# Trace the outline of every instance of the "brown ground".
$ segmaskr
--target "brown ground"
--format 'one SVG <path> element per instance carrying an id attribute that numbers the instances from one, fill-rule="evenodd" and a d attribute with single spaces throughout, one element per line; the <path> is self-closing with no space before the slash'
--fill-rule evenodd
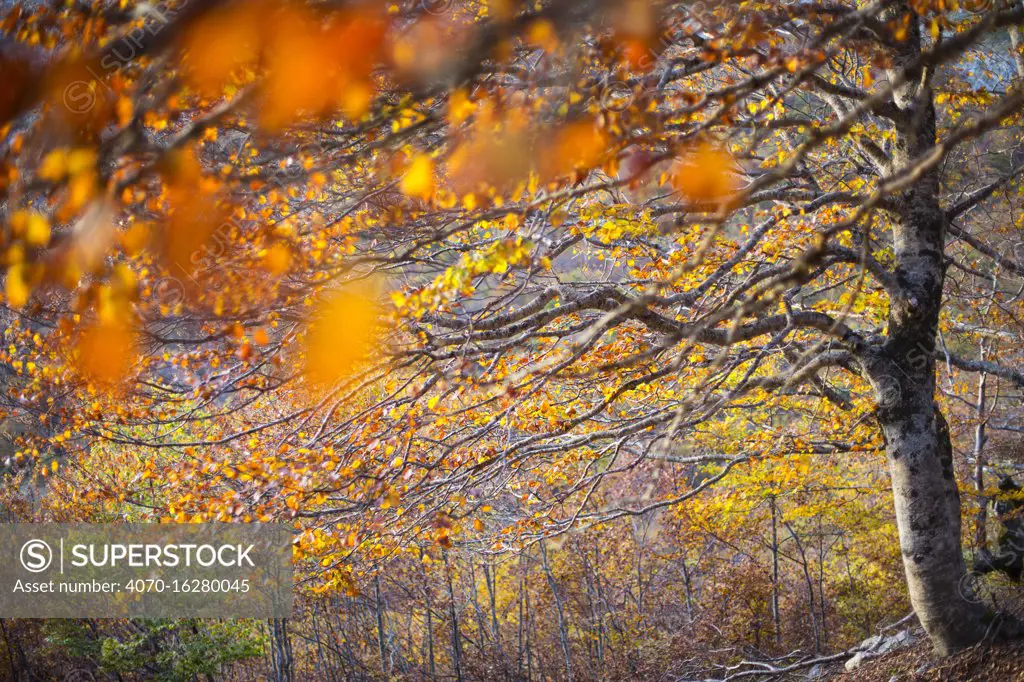
<path id="1" fill-rule="evenodd" d="M 889 682 L 895 677 L 894 682 L 992 682 L 1015 681 L 1024 682 L 1024 642 L 982 644 L 947 659 L 938 659 L 934 655 L 930 644 L 925 641 L 866 662 L 855 671 L 846 672 L 828 679 L 837 682 Z"/>

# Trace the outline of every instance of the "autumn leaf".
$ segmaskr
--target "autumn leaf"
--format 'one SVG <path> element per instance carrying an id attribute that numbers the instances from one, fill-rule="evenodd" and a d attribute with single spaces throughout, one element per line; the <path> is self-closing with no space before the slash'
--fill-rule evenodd
<path id="1" fill-rule="evenodd" d="M 453 41 L 457 40 L 451 33 L 452 26 L 446 25 L 437 17 L 427 17 L 414 23 L 410 28 L 395 39 L 391 47 L 391 59 L 395 72 L 406 80 L 428 81 L 442 73 L 452 51 Z"/>
<path id="2" fill-rule="evenodd" d="M 467 94 L 465 90 L 460 89 L 455 91 L 449 96 L 448 107 L 448 116 L 449 120 L 452 125 L 458 125 L 468 119 L 475 109 L 475 106 Z"/>
<path id="3" fill-rule="evenodd" d="M 541 48 L 547 52 L 554 52 L 558 50 L 560 43 L 555 27 L 550 20 L 543 19 L 532 21 L 527 28 L 525 38 L 527 42 Z"/>
<path id="4" fill-rule="evenodd" d="M 434 181 L 434 163 L 426 154 L 418 154 L 413 158 L 401 180 L 400 187 L 403 194 L 410 197 L 429 201 L 433 194 L 435 186 Z"/>
<path id="5" fill-rule="evenodd" d="M 325 293 L 317 303 L 309 322 L 309 328 L 305 340 L 305 352 L 304 375 L 308 382 L 316 386 L 329 385 L 350 374 L 358 363 L 367 357 L 378 332 L 378 311 L 375 299 L 376 292 L 368 285 L 354 286 Z"/>
<path id="6" fill-rule="evenodd" d="M 224 209 L 217 204 L 215 198 L 209 195 L 189 196 L 182 190 L 176 190 L 172 195 L 175 202 L 169 221 L 162 233 L 162 254 L 169 269 L 177 276 L 182 276 L 191 281 L 194 275 L 212 265 L 212 260 L 223 248 L 222 244 L 213 245 L 209 244 L 214 231 L 225 224 L 226 217 Z"/>
<path id="7" fill-rule="evenodd" d="M 673 177 L 673 185 L 689 203 L 700 205 L 722 205 L 728 203 L 735 195 L 738 190 L 738 182 L 735 172 L 735 163 L 731 155 L 719 147 L 706 143 L 702 143 L 695 147 L 684 151 L 674 170 Z"/>
<path id="8" fill-rule="evenodd" d="M 31 246 L 38 247 L 44 247 L 49 243 L 51 234 L 50 224 L 46 217 L 36 213 L 31 213 L 28 218 L 25 230 L 25 242 Z"/>
<path id="9" fill-rule="evenodd" d="M 35 211 L 19 210 L 12 214 L 10 221 L 12 233 L 17 237 L 23 238 L 29 246 L 40 247 L 45 246 L 49 243 L 51 231 L 49 221 L 45 216 Z"/>
<path id="10" fill-rule="evenodd" d="M 62 180 L 68 172 L 67 157 L 67 149 L 55 149 L 48 153 L 43 159 L 37 172 L 38 176 L 42 179 L 54 182 Z"/>
<path id="11" fill-rule="evenodd" d="M 151 238 L 151 231 L 148 224 L 140 222 L 135 222 L 128 229 L 119 234 L 119 240 L 121 247 L 127 255 L 132 256 L 138 255 L 149 243 Z"/>
<path id="12" fill-rule="evenodd" d="M 351 120 L 360 120 L 369 110 L 375 95 L 373 86 L 365 81 L 355 81 L 342 86 L 338 104 L 344 114 Z"/>
<path id="13" fill-rule="evenodd" d="M 77 350 L 78 366 L 83 375 L 95 382 L 106 385 L 121 383 L 126 378 L 134 363 L 136 354 L 134 333 L 127 324 L 119 321 L 97 322 L 85 328 L 78 337 Z"/>
<path id="14" fill-rule="evenodd" d="M 183 64 L 186 81 L 203 94 L 209 96 L 219 95 L 234 73 L 243 67 L 254 65 L 259 57 L 261 45 L 261 28 L 259 24 L 259 14 L 267 9 L 266 3 L 238 3 L 207 14 L 186 32 L 182 41 Z"/>
<path id="15" fill-rule="evenodd" d="M 77 148 L 68 152 L 65 161 L 65 165 L 67 174 L 73 177 L 84 173 L 88 173 L 94 170 L 98 159 L 98 154 L 96 150 L 92 148 Z"/>
<path id="16" fill-rule="evenodd" d="M 270 246 L 265 252 L 263 256 L 263 266 L 269 272 L 275 275 L 281 275 L 287 272 L 291 266 L 293 258 L 291 249 L 285 243 L 277 242 Z"/>
<path id="17" fill-rule="evenodd" d="M 18 263 L 10 266 L 7 270 L 5 282 L 5 294 L 8 305 L 16 309 L 23 308 L 28 301 L 31 291 L 26 275 L 26 265 Z"/>
<path id="18" fill-rule="evenodd" d="M 554 132 L 551 141 L 542 148 L 541 172 L 544 178 L 548 180 L 577 171 L 584 173 L 596 166 L 609 147 L 604 134 L 591 120 L 573 122 Z"/>

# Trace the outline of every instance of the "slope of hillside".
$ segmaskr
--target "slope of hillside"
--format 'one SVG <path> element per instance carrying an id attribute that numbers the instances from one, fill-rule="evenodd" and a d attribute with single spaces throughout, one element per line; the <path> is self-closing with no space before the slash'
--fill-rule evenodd
<path id="1" fill-rule="evenodd" d="M 983 643 L 946 659 L 938 659 L 928 641 L 921 641 L 915 645 L 889 653 L 866 662 L 854 671 L 844 672 L 830 679 L 845 682 L 995 682 L 1024 680 L 1024 642 Z"/>

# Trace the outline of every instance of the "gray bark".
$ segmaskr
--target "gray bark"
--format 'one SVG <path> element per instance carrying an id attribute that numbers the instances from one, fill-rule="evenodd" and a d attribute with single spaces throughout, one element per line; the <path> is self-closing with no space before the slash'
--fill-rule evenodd
<path id="1" fill-rule="evenodd" d="M 447 581 L 449 604 L 449 615 L 451 622 L 452 650 L 453 670 L 457 682 L 462 682 L 463 678 L 461 640 L 461 634 L 456 605 L 451 569 L 451 565 L 448 558 L 447 549 L 442 554 L 444 561 Z"/>
<path id="2" fill-rule="evenodd" d="M 378 651 L 381 669 L 384 674 L 389 674 L 386 652 L 386 643 L 384 629 L 383 607 L 379 576 L 377 576 L 374 581 L 375 591 L 375 611 L 378 641 Z"/>
<path id="3" fill-rule="evenodd" d="M 987 512 L 988 502 L 984 494 L 985 489 L 984 472 L 985 462 L 984 447 L 987 440 L 986 427 L 986 413 L 987 373 L 983 372 L 979 375 L 976 410 L 978 422 L 975 427 L 975 439 L 973 453 L 975 464 L 974 474 L 976 491 L 978 495 L 978 506 L 975 523 L 975 551 L 987 549 Z M 985 360 L 985 348 L 983 343 L 980 358 Z"/>
<path id="4" fill-rule="evenodd" d="M 769 498 L 772 526 L 772 614 L 776 647 L 781 647 L 781 632 L 779 598 L 779 550 L 778 527 L 778 511 L 774 495 Z M 687 602 L 689 611 L 689 593 L 687 593 Z M 692 623 L 692 613 L 690 619 Z"/>
<path id="5" fill-rule="evenodd" d="M 542 541 L 540 544 L 543 568 L 551 591 L 556 610 L 559 632 L 559 638 L 563 653 L 567 681 L 572 682 L 573 678 L 573 672 L 571 660 L 571 650 L 569 642 L 564 610 L 561 598 L 559 596 L 556 582 L 550 569 L 545 545 Z"/>
<path id="6" fill-rule="evenodd" d="M 886 340 L 869 350 L 866 366 L 879 400 L 878 417 L 885 437 L 897 525 L 910 598 L 917 614 L 940 656 L 978 642 L 985 635 L 981 606 L 964 594 L 966 565 L 962 550 L 960 501 L 954 473 L 948 427 L 934 400 L 936 367 L 934 362 L 939 314 L 943 294 L 946 218 L 939 202 L 939 173 L 935 169 L 923 172 L 894 202 L 893 235 L 898 291 L 892 296 Z M 897 137 L 893 149 L 893 173 L 905 172 L 936 145 L 936 114 L 928 74 L 922 71 L 895 89 L 893 100 L 901 115 L 896 119 Z M 896 51 L 891 79 L 912 62 L 922 49 L 921 21 L 914 15 L 909 36 Z M 904 2 L 897 11 L 910 12 Z"/>

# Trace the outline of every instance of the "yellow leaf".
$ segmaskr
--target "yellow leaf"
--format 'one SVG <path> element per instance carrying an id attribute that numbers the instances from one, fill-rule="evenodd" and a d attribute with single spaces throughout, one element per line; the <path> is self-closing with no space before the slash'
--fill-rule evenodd
<path id="1" fill-rule="evenodd" d="M 448 106 L 450 124 L 457 125 L 463 122 L 474 112 L 475 106 L 465 91 L 460 89 L 452 93 L 449 99 Z"/>
<path id="2" fill-rule="evenodd" d="M 40 214 L 36 213 L 30 214 L 26 225 L 25 238 L 27 243 L 32 246 L 39 247 L 45 246 L 50 242 L 51 230 L 48 220 Z"/>
<path id="3" fill-rule="evenodd" d="M 69 175 L 76 175 L 94 169 L 98 158 L 96 151 L 90 148 L 79 148 L 71 151 L 66 157 L 67 171 Z"/>
<path id="4" fill-rule="evenodd" d="M 429 200 L 434 190 L 434 163 L 426 154 L 420 154 L 413 159 L 401 181 L 400 188 L 403 194 L 410 197 L 419 198 L 425 201 Z"/>
<path id="5" fill-rule="evenodd" d="M 526 33 L 526 40 L 530 43 L 540 47 L 544 50 L 550 52 L 557 51 L 559 44 L 557 34 L 554 26 L 551 22 L 545 19 L 533 21 L 528 27 Z"/>
<path id="6" fill-rule="evenodd" d="M 177 190 L 172 194 L 174 203 L 169 225 L 162 231 L 164 256 L 167 265 L 174 275 L 183 274 L 189 282 L 195 271 L 210 267 L 210 254 L 217 251 L 205 247 L 216 229 L 224 223 L 225 211 L 216 204 L 213 198 L 205 195 L 193 197 L 188 195 L 182 190 Z"/>
<path id="7" fill-rule="evenodd" d="M 5 292 L 8 305 L 19 310 L 27 303 L 30 293 L 30 288 L 26 280 L 25 266 L 22 264 L 15 264 L 8 268 L 5 286 Z"/>
<path id="8" fill-rule="evenodd" d="M 96 192 L 97 179 L 94 173 L 88 172 L 82 172 L 72 177 L 68 184 L 69 190 L 69 196 L 67 204 L 71 210 L 77 210 L 81 208 L 92 199 Z"/>
<path id="9" fill-rule="evenodd" d="M 343 112 L 350 120 L 357 121 L 365 115 L 373 102 L 375 94 L 372 85 L 361 80 L 347 85 L 343 88 L 339 103 Z"/>
<path id="10" fill-rule="evenodd" d="M 44 158 L 38 170 L 38 175 L 41 179 L 56 182 L 62 180 L 68 172 L 67 159 L 67 149 L 57 149 L 48 153 Z"/>

